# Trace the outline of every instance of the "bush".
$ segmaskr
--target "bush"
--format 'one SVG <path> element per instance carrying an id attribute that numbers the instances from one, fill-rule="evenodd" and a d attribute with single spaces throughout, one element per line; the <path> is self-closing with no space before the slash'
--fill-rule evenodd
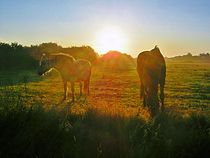
<path id="1" fill-rule="evenodd" d="M 49 111 L 45 111 L 41 106 L 37 106 L 27 107 L 20 104 L 9 106 L 1 106 L 0 115 L 0 157 L 7 157 L 11 158 L 16 157 L 61 157 L 74 157 L 75 145 L 74 137 L 71 126 L 68 126 L 68 123 L 64 116 L 59 113 L 54 109 L 50 109 Z"/>

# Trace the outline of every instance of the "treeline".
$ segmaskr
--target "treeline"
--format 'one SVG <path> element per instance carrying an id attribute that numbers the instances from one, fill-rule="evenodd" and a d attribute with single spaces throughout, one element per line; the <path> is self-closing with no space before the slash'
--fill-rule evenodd
<path id="1" fill-rule="evenodd" d="M 30 69 L 35 67 L 36 65 L 36 60 L 30 55 L 30 51 L 27 47 L 23 47 L 22 45 L 15 43 L 10 44 L 12 45 L 5 43 L 0 43 L 0 70 L 4 70 L 17 69 Z"/>
<path id="2" fill-rule="evenodd" d="M 100 63 L 103 67 L 112 69 L 113 70 L 126 70 L 134 67 L 135 65 L 135 61 L 130 55 L 123 53 L 122 53 L 118 51 L 110 51 L 108 52 L 102 56 L 101 57 L 99 60 Z"/>
<path id="3" fill-rule="evenodd" d="M 174 61 L 190 62 L 210 62 L 210 54 L 208 53 L 202 53 L 198 55 L 192 55 L 191 53 L 187 53 L 186 55 L 171 57 L 173 58 L 166 58 L 167 60 Z"/>
<path id="4" fill-rule="evenodd" d="M 94 50 L 94 49 L 89 46 L 74 47 L 70 47 L 64 48 L 60 46 L 55 43 L 43 43 L 39 45 L 32 45 L 29 47 L 23 46 L 17 43 L 13 43 L 9 44 L 0 42 L 0 70 L 4 70 L 23 69 L 33 69 L 37 67 L 39 62 L 40 57 L 44 54 L 48 54 L 63 53 L 69 54 L 73 56 L 77 59 L 79 58 L 82 59 L 86 59 L 93 63 L 97 62 L 98 55 Z"/>
<path id="5" fill-rule="evenodd" d="M 43 43 L 39 45 L 32 45 L 30 48 L 30 52 L 32 56 L 36 59 L 40 59 L 41 55 L 44 54 L 48 54 L 46 55 L 60 53 L 65 53 L 73 56 L 74 58 L 79 59 L 86 59 L 90 61 L 92 63 L 96 62 L 97 58 L 98 58 L 98 54 L 94 51 L 94 49 L 89 46 L 85 46 L 77 47 L 76 46 L 64 48 L 60 46 L 55 43 Z"/>

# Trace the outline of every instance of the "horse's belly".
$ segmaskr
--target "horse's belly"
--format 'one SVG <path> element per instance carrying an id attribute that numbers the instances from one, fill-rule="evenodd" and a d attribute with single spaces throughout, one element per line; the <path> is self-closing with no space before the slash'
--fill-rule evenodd
<path id="1" fill-rule="evenodd" d="M 75 75 L 68 75 L 64 76 L 64 79 L 68 81 L 75 82 L 79 82 L 83 81 L 88 80 L 89 76 L 88 74 L 77 74 Z"/>
<path id="2" fill-rule="evenodd" d="M 84 81 L 89 79 L 91 71 L 91 69 L 90 65 L 85 64 L 87 63 L 81 63 L 79 62 L 75 64 L 74 67 L 64 67 L 60 72 L 64 80 L 72 82 L 79 82 Z"/>

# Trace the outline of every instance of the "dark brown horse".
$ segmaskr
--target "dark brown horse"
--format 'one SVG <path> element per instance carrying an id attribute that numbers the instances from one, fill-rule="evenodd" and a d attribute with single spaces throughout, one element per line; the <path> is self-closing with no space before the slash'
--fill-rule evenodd
<path id="1" fill-rule="evenodd" d="M 76 60 L 71 56 L 66 54 L 60 53 L 58 54 L 48 55 L 50 56 L 43 55 L 40 61 L 40 65 L 38 70 L 38 74 L 40 75 L 44 74 L 54 68 L 59 71 L 63 81 L 64 87 L 64 95 L 63 100 L 67 99 L 66 98 L 67 88 L 67 83 L 68 81 L 71 83 L 72 101 L 74 101 L 74 86 L 75 82 L 79 82 L 80 84 L 80 96 L 82 93 L 82 82 L 84 82 L 84 90 L 88 95 L 89 93 L 89 88 L 91 72 L 91 65 L 89 61 L 82 59 Z"/>
<path id="2" fill-rule="evenodd" d="M 161 105 L 161 110 L 165 109 L 164 108 L 164 89 L 166 73 L 166 66 L 164 58 L 159 49 L 156 45 L 155 48 L 149 51 L 145 51 L 140 53 L 138 56 L 137 61 L 137 71 L 139 75 L 140 81 L 140 95 L 141 99 L 143 96 L 143 102 L 144 106 L 148 106 L 152 116 L 154 116 L 159 110 L 159 106 L 158 89 L 158 85 L 160 85 L 160 99 L 162 104 Z"/>

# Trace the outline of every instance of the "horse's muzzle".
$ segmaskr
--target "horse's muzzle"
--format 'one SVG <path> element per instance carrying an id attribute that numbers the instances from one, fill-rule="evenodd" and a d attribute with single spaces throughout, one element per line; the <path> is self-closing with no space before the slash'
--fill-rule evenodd
<path id="1" fill-rule="evenodd" d="M 36 73 L 40 76 L 44 75 L 43 74 L 43 73 L 39 71 Z"/>

